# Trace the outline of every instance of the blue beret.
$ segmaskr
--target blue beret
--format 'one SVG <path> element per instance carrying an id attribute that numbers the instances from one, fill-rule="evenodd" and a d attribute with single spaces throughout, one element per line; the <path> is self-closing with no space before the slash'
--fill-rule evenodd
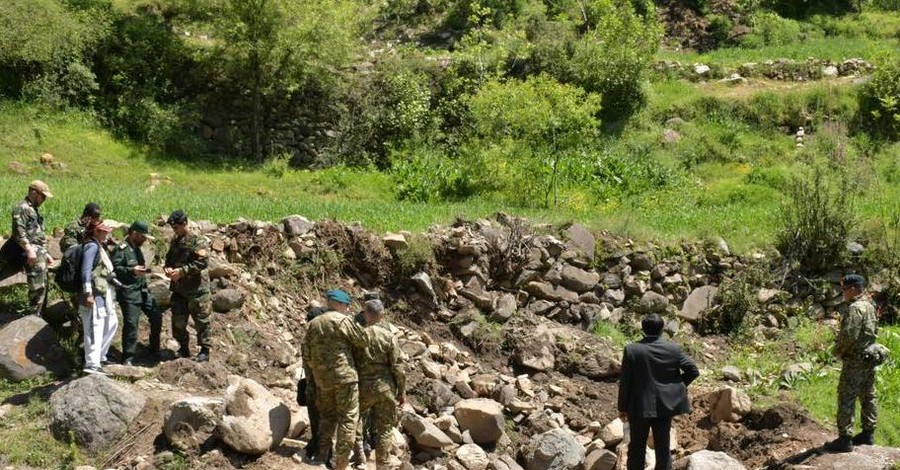
<path id="1" fill-rule="evenodd" d="M 344 304 L 351 304 L 351 298 L 349 294 L 343 290 L 339 289 L 334 289 L 326 292 L 326 297 L 331 300 Z"/>

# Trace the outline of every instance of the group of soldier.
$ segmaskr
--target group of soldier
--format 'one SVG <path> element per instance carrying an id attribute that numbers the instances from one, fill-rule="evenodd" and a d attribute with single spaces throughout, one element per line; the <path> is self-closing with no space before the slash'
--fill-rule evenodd
<path id="1" fill-rule="evenodd" d="M 115 305 L 119 306 L 123 318 L 122 345 L 122 363 L 132 365 L 137 351 L 139 319 L 142 313 L 148 317 L 150 325 L 148 353 L 151 360 L 160 361 L 160 336 L 162 324 L 162 313 L 149 289 L 147 280 L 151 270 L 140 247 L 148 240 L 153 240 L 148 222 L 137 220 L 128 227 L 125 239 L 118 244 L 107 239 L 111 228 L 103 221 L 100 205 L 88 202 L 79 218 L 71 222 L 65 229 L 59 246 L 63 254 L 74 247 L 82 247 L 81 282 L 77 293 L 70 299 L 81 315 L 72 318 L 83 322 L 85 373 L 101 373 L 107 350 L 116 329 Z M 190 357 L 188 318 L 193 320 L 200 349 L 196 361 L 209 361 L 210 347 L 210 319 L 209 280 L 206 272 L 209 254 L 206 238 L 189 230 L 187 215 L 181 210 L 174 210 L 166 221 L 174 233 L 165 260 L 163 275 L 170 280 L 172 333 L 179 345 L 178 356 Z M 12 210 L 12 235 L 0 252 L 0 270 L 4 277 L 18 270 L 25 270 L 30 307 L 35 314 L 41 315 L 46 304 L 48 285 L 48 271 L 57 266 L 48 249 L 48 239 L 40 210 L 41 204 L 54 196 L 44 181 L 36 180 L 29 184 L 26 197 L 15 204 Z"/>
<path id="2" fill-rule="evenodd" d="M 376 469 L 388 469 L 393 428 L 397 424 L 397 408 L 405 403 L 405 374 L 398 344 L 390 326 L 384 320 L 384 307 L 378 296 L 367 296 L 363 310 L 354 317 L 350 315 L 351 296 L 343 290 L 337 289 L 326 292 L 326 307 L 310 309 L 307 330 L 302 350 L 307 383 L 305 400 L 309 406 L 313 435 L 307 446 L 307 456 L 315 463 L 331 462 L 335 470 L 345 470 L 350 464 L 351 452 L 355 466 L 364 468 L 367 458 L 362 437 L 370 432 L 374 437 Z"/>

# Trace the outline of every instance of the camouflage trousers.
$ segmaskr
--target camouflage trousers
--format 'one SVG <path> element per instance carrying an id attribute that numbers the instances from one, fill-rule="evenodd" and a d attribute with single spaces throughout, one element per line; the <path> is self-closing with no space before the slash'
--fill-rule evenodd
<path id="1" fill-rule="evenodd" d="M 387 468 L 392 447 L 393 428 L 397 425 L 397 409 L 398 405 L 395 391 L 387 387 L 375 387 L 374 385 L 362 384 L 360 396 L 360 413 L 362 417 L 369 413 L 371 422 L 376 438 L 375 447 L 377 468 Z M 360 422 L 361 426 L 365 423 Z"/>
<path id="2" fill-rule="evenodd" d="M 861 427 L 863 431 L 875 431 L 877 416 L 877 399 L 875 385 L 875 371 L 874 367 L 859 364 L 845 363 L 842 368 L 839 379 L 838 393 L 837 427 L 839 436 L 852 436 L 853 430 L 856 400 L 861 402 Z"/>
<path id="3" fill-rule="evenodd" d="M 319 419 L 319 449 L 316 454 L 317 458 L 323 458 L 328 455 L 334 440 L 334 449 L 333 453 L 335 470 L 343 470 L 347 468 L 351 451 L 355 441 L 356 428 L 359 420 L 359 399 L 358 386 L 355 382 L 324 387 L 317 385 L 316 396 Z"/>
<path id="4" fill-rule="evenodd" d="M 39 313 L 46 293 L 47 281 L 47 251 L 42 247 L 37 247 L 36 252 L 36 262 L 30 266 L 26 264 L 25 269 L 29 294 L 29 304 L 36 309 L 35 313 Z"/>
<path id="5" fill-rule="evenodd" d="M 197 333 L 197 341 L 200 346 L 208 349 L 211 345 L 211 336 L 210 327 L 211 319 L 210 315 L 211 311 L 208 293 L 198 297 L 192 297 L 173 292 L 171 296 L 171 310 L 172 314 L 171 323 L 173 336 L 179 344 L 180 348 L 185 349 L 189 348 L 189 335 L 187 329 L 189 317 L 193 319 L 195 329 Z"/>

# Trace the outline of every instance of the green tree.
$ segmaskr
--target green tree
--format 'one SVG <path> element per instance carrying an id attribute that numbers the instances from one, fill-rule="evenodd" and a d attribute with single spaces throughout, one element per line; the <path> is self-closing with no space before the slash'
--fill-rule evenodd
<path id="1" fill-rule="evenodd" d="M 860 112 L 862 120 L 870 131 L 881 137 L 891 141 L 900 141 L 900 59 L 894 56 L 881 58 L 871 80 L 860 92 Z"/>
<path id="2" fill-rule="evenodd" d="M 595 137 L 599 123 L 596 116 L 600 109 L 600 97 L 574 86 L 559 83 L 550 76 L 542 74 L 525 80 L 495 81 L 488 82 L 471 98 L 469 105 L 477 138 L 481 140 L 488 153 L 495 156 L 495 170 L 508 175 L 516 192 L 527 200 L 533 201 L 535 196 L 547 206 L 557 203 L 560 164 L 565 159 L 573 157 L 581 147 Z"/>
<path id="3" fill-rule="evenodd" d="M 263 104 L 269 98 L 270 104 L 280 100 L 290 100 L 293 95 L 306 91 L 314 85 L 321 91 L 340 81 L 341 71 L 350 64 L 357 50 L 362 25 L 369 21 L 372 9 L 352 0 L 307 0 L 302 2 L 287 0 L 216 0 L 221 2 L 222 12 L 217 25 L 222 40 L 217 43 L 218 49 L 228 62 L 228 77 L 247 87 L 251 97 L 251 145 L 253 156 L 260 161 L 263 157 L 262 138 L 265 113 L 271 108 Z"/>

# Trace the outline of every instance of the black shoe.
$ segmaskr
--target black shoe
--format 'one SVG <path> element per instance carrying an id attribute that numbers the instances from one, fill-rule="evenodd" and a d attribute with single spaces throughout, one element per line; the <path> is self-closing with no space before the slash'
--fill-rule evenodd
<path id="1" fill-rule="evenodd" d="M 190 356 L 190 352 L 188 348 L 184 347 L 179 349 L 178 353 L 179 357 L 184 358 L 189 358 Z"/>
<path id="2" fill-rule="evenodd" d="M 852 438 L 852 445 L 874 445 L 874 431 L 863 431 Z"/>
<path id="3" fill-rule="evenodd" d="M 823 446 L 826 451 L 836 453 L 844 453 L 853 451 L 853 444 L 852 440 L 850 436 L 841 436 L 836 439 L 827 443 Z"/>

